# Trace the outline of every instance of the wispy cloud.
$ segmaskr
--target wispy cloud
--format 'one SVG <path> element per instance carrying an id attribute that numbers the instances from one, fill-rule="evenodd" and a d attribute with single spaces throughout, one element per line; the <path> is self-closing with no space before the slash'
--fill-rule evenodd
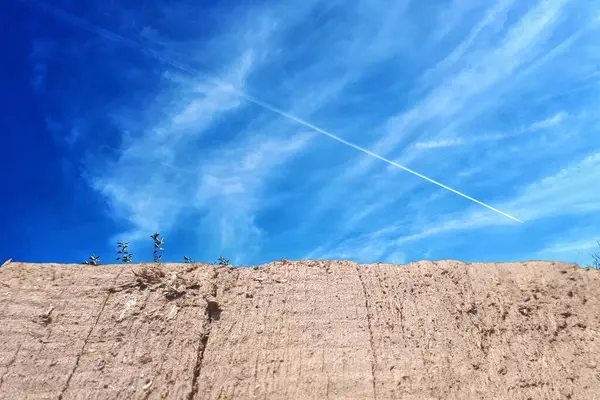
<path id="1" fill-rule="evenodd" d="M 29 59 L 32 65 L 32 85 L 34 90 L 39 93 L 43 93 L 45 88 L 48 67 L 47 64 L 56 51 L 56 43 L 47 40 L 37 39 L 33 41 L 29 57 Z"/>
<path id="2" fill-rule="evenodd" d="M 598 241 L 595 236 L 584 240 L 580 239 L 576 241 L 562 242 L 556 243 L 546 248 L 541 250 L 540 253 L 562 253 L 584 251 L 590 251 L 598 247 Z"/>
<path id="3" fill-rule="evenodd" d="M 182 99 L 171 106 L 172 111 L 153 125 L 138 128 L 145 133 L 125 137 L 117 160 L 97 171 L 90 177 L 93 187 L 106 196 L 115 214 L 131 223 L 131 230 L 121 235 L 134 240 L 146 238 L 148 231 L 172 231 L 184 215 L 192 215 L 194 229 L 190 233 L 197 234 L 203 229 L 216 230 L 219 234 L 218 248 L 234 250 L 238 258 L 261 239 L 261 230 L 255 223 L 256 213 L 261 209 L 265 182 L 292 156 L 303 149 L 311 135 L 300 133 L 285 137 L 270 137 L 262 133 L 243 129 L 234 143 L 204 151 L 194 143 L 204 138 L 220 119 L 245 107 L 239 97 L 221 87 L 179 76 L 175 81 L 176 92 L 170 91 L 167 100 L 175 96 Z M 239 86 L 252 69 L 250 58 L 244 55 L 241 60 L 233 64 L 228 75 Z"/>
<path id="4" fill-rule="evenodd" d="M 514 131 L 505 133 L 487 134 L 485 133 L 480 135 L 474 134 L 468 137 L 451 137 L 443 139 L 437 139 L 421 142 L 421 141 L 414 143 L 414 148 L 418 150 L 422 150 L 443 148 L 466 145 L 472 145 L 480 143 L 497 141 L 516 137 L 523 134 L 536 132 L 544 129 L 548 129 L 556 126 L 565 120 L 567 114 L 563 112 L 559 112 L 548 118 L 534 122 L 529 125 L 519 128 Z"/>
<path id="5" fill-rule="evenodd" d="M 424 100 L 408 111 L 393 117 L 388 120 L 387 134 L 375 145 L 375 151 L 388 151 L 411 135 L 410 130 L 417 128 L 422 122 L 432 118 L 450 118 L 457 114 L 468 106 L 471 119 L 479 107 L 471 107 L 478 102 L 477 97 L 481 95 L 489 95 L 494 86 L 498 84 L 508 77 L 520 67 L 534 60 L 539 51 L 536 47 L 549 33 L 558 20 L 558 15 L 567 0 L 553 0 L 541 2 L 521 18 L 516 24 L 512 26 L 496 46 L 492 47 L 471 65 L 467 66 L 454 75 L 444 77 L 443 81 Z"/>
<path id="6" fill-rule="evenodd" d="M 414 145 L 415 149 L 423 150 L 426 149 L 433 149 L 450 147 L 462 145 L 466 144 L 465 139 L 456 138 L 452 139 L 451 137 L 447 139 L 432 140 L 424 142 L 418 142 Z"/>
<path id="7" fill-rule="evenodd" d="M 546 217 L 550 215 L 587 212 L 600 211 L 600 194 L 595 186 L 595 182 L 600 182 L 600 153 L 596 153 L 579 162 L 571 164 L 556 174 L 526 186 L 519 197 L 509 203 L 514 207 L 519 208 L 523 215 L 529 220 Z"/>
<path id="8" fill-rule="evenodd" d="M 596 253 L 600 253 L 600 238 L 595 225 L 587 225 L 559 232 L 551 239 L 547 245 L 538 250 L 537 257 L 543 259 L 559 259 L 577 263 L 583 266 L 589 265 L 592 261 L 592 254 Z"/>
<path id="9" fill-rule="evenodd" d="M 521 93 L 531 93 L 530 84 L 515 86 L 525 76 L 547 94 L 561 89 L 551 87 L 550 75 L 543 74 L 545 84 L 539 85 L 539 80 L 532 79 L 532 71 L 546 70 L 559 72 L 553 64 L 560 65 L 574 54 L 569 50 L 590 36 L 589 25 L 572 27 L 577 34 L 572 35 L 562 26 L 568 15 L 565 11 L 568 1 L 538 2 L 516 22 L 506 23 L 506 14 L 514 2 L 505 2 L 486 13 L 482 24 L 477 25 L 467 39 L 459 44 L 451 58 L 452 63 L 443 60 L 438 69 L 429 70 L 421 82 L 439 81 L 428 96 L 414 107 L 389 119 L 383 132 L 387 131 L 376 148 L 399 156 L 400 162 L 439 172 L 439 165 L 457 167 L 456 181 L 470 181 L 471 185 L 482 186 L 472 178 L 487 179 L 493 177 L 486 186 L 491 193 L 500 192 L 503 198 L 516 198 L 496 205 L 530 221 L 568 212 L 570 206 L 575 214 L 589 209 L 589 203 L 597 199 L 586 188 L 592 183 L 584 177 L 591 175 L 571 173 L 569 180 L 557 185 L 553 195 L 550 187 L 532 184 L 516 191 L 516 168 L 532 168 L 536 162 L 555 164 L 570 149 L 578 149 L 589 131 L 579 126 L 585 123 L 595 125 L 594 118 L 584 117 L 579 107 L 575 113 L 554 108 L 554 113 L 541 119 L 536 115 L 523 125 L 521 112 L 513 112 L 513 120 L 521 123 L 501 131 L 498 123 L 481 125 L 480 120 L 499 110 L 510 109 L 511 96 L 519 97 Z M 373 240 L 381 246 L 400 245 L 415 241 L 432 240 L 443 233 L 504 225 L 492 216 L 472 210 L 467 214 L 450 212 L 432 219 L 434 214 L 423 218 L 419 215 L 402 216 L 396 229 L 384 228 L 386 235 L 364 233 L 359 236 L 364 244 Z M 370 203 L 380 204 L 378 187 L 392 187 L 399 178 L 389 172 L 368 185 L 374 194 Z M 346 174 L 350 182 L 365 173 L 373 173 L 376 164 L 365 158 Z M 590 58 L 577 67 L 569 62 L 569 68 L 561 68 L 564 82 L 579 79 L 576 70 L 594 62 Z M 309 255 L 329 254 L 337 245 L 335 238 Z M 554 47 L 558 25 L 570 39 Z M 440 148 L 439 159 L 429 160 L 425 150 Z M 412 197 L 401 187 L 396 189 L 399 201 Z M 389 206 L 378 208 L 372 205 L 368 208 L 395 215 Z M 337 243 L 343 247 L 346 240 L 342 228 Z M 558 193 L 573 193 L 563 203 Z M 358 204 L 356 211 L 357 215 L 368 215 Z M 551 49 L 552 57 L 541 57 L 546 49 Z M 496 18 L 502 23 L 488 32 Z M 493 180 L 499 177 L 498 186 L 494 191 Z M 515 163 L 514 157 L 527 159 Z M 517 142 L 527 143 L 515 148 Z M 599 144 L 595 139 L 591 149 Z M 536 197 L 535 192 L 547 193 Z M 543 170 L 539 164 L 534 170 Z"/>
<path id="10" fill-rule="evenodd" d="M 220 237 L 219 248 L 235 249 L 238 257 L 249 252 L 248 247 L 256 246 L 261 238 L 261 228 L 256 225 L 257 214 L 277 199 L 267 192 L 267 181 L 273 176 L 281 176 L 281 169 L 285 168 L 285 163 L 300 151 L 304 150 L 313 135 L 309 133 L 300 133 L 290 138 L 280 138 L 256 137 L 243 142 L 239 147 L 226 150 L 205 162 L 198 175 L 199 179 L 192 207 L 207 211 L 202 219 L 204 227 L 217 226 Z"/>
<path id="11" fill-rule="evenodd" d="M 496 2 L 495 5 L 484 11 L 484 15 L 469 31 L 465 39 L 460 42 L 454 49 L 432 68 L 427 71 L 421 78 L 424 85 L 430 84 L 443 79 L 461 60 L 476 43 L 480 35 L 485 32 L 485 29 L 489 28 L 495 24 L 500 25 L 505 23 L 506 15 L 515 0 L 504 0 Z M 471 2 L 453 1 L 449 9 L 442 13 L 440 18 L 442 23 L 441 27 L 434 33 L 433 39 L 438 42 L 443 41 L 444 37 L 460 26 L 465 15 L 474 9 L 482 6 L 482 3 Z M 448 19 L 448 15 L 455 16 Z"/>
<path id="12" fill-rule="evenodd" d="M 600 211 L 600 195 L 593 182 L 600 182 L 600 152 L 573 164 L 557 173 L 523 187 L 518 196 L 502 205 L 502 207 L 524 216 L 527 223 L 544 218 L 583 213 L 596 213 Z M 456 213 L 413 225 L 405 224 L 389 226 L 380 230 L 343 241 L 332 249 L 321 248 L 307 256 L 311 258 L 321 258 L 330 254 L 337 254 L 357 243 L 364 243 L 370 248 L 378 247 L 384 254 L 386 248 L 390 251 L 400 251 L 403 245 L 458 231 L 462 232 L 506 225 L 505 220 L 483 213 L 479 210 L 471 210 L 466 213 Z M 591 238 L 586 241 L 577 240 L 576 243 L 564 244 L 545 249 L 541 253 L 563 252 L 574 249 L 584 250 L 594 243 Z M 576 247 L 583 243 L 588 243 L 582 247 Z"/>
<path id="13" fill-rule="evenodd" d="M 540 46 L 556 24 L 560 10 L 566 2 L 562 0 L 540 2 L 510 27 L 499 39 L 495 30 L 485 35 L 486 44 L 474 54 L 467 54 L 462 50 L 455 54 L 456 62 L 461 61 L 459 70 L 452 69 L 446 74 L 442 75 L 437 85 L 421 100 L 416 101 L 416 105 L 403 112 L 388 117 L 377 129 L 380 134 L 374 145 L 369 147 L 376 153 L 391 155 L 400 163 L 406 165 L 419 156 L 411 144 L 424 130 L 441 127 L 447 131 L 450 127 L 458 129 L 457 120 L 464 124 L 487 112 L 487 107 L 493 106 L 490 101 L 499 85 L 513 79 L 520 67 L 532 62 L 541 51 Z M 367 174 L 372 174 L 377 165 L 375 161 L 364 156 L 360 161 L 346 170 L 341 178 L 341 182 L 353 181 Z M 470 139 L 460 138 L 442 138 L 422 146 L 427 147 L 455 145 L 463 143 Z M 503 2 L 500 8 L 487 11 L 484 19 L 493 19 L 512 2 Z M 489 24 L 484 24 L 471 36 L 479 36 Z M 463 42 L 457 44 L 459 48 L 469 49 L 470 44 Z M 329 198 L 331 189 L 327 189 L 324 195 Z M 498 134 L 489 138 L 498 140 Z M 467 38 L 468 43 L 475 39 Z M 467 58 L 467 63 L 460 58 Z"/>
<path id="14" fill-rule="evenodd" d="M 529 184 L 521 188 L 518 195 L 503 204 L 504 207 L 520 214 L 528 222 L 547 217 L 600 211 L 600 194 L 594 187 L 594 182 L 600 181 L 600 153 L 596 153 L 570 165 L 556 173 Z M 421 233 L 413 237 L 419 239 L 436 233 L 457 230 L 478 228 L 500 224 L 505 222 L 496 218 L 486 218 L 478 211 L 474 210 L 457 219 L 452 219 L 432 229 L 425 234 Z"/>
<path id="15" fill-rule="evenodd" d="M 595 116 L 598 55 L 593 38 L 597 32 L 587 4 L 566 0 L 502 1 L 492 4 L 471 0 L 452 1 L 428 6 L 427 13 L 417 2 L 360 1 L 350 8 L 339 2 L 324 3 L 315 1 L 225 9 L 217 5 L 199 15 L 196 3 L 183 2 L 167 7 L 157 1 L 155 12 L 135 13 L 137 28 L 131 28 L 120 13 L 114 13 L 115 26 L 99 31 L 90 24 L 81 27 L 98 34 L 127 31 L 125 46 L 142 48 L 138 55 L 98 66 L 97 71 L 117 69 L 114 77 L 105 76 L 108 96 L 104 97 L 100 87 L 60 90 L 70 103 L 82 103 L 77 109 L 49 116 L 58 132 L 77 132 L 76 144 L 95 143 L 111 151 L 95 154 L 96 147 L 82 149 L 90 185 L 105 197 L 127 238 L 145 238 L 150 230 L 166 230 L 235 254 L 241 262 L 265 261 L 260 255 L 395 261 L 434 255 L 450 232 L 468 242 L 467 234 L 485 229 L 520 231 L 489 210 L 474 208 L 466 201 L 401 170 L 406 167 L 531 223 L 559 216 L 597 214 L 598 197 L 591 189 L 597 179 L 600 120 Z M 93 41 L 85 48 L 98 63 L 106 62 L 109 44 Z M 199 28 L 197 19 L 222 21 L 214 26 Z M 93 62 L 80 62 L 93 71 Z M 122 84 L 123 91 L 110 91 Z"/>

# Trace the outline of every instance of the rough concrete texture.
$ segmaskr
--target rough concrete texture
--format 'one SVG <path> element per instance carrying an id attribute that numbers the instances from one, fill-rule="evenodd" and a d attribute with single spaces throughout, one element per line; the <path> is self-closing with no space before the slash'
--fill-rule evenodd
<path id="1" fill-rule="evenodd" d="M 11 263 L 0 269 L 0 399 L 481 399 L 600 399 L 600 272 L 565 264 L 545 262 L 488 264 L 450 261 L 413 263 L 404 266 L 379 264 L 361 265 L 345 261 L 284 261 L 253 268 L 217 267 L 203 264 L 115 265 L 96 266 Z"/>

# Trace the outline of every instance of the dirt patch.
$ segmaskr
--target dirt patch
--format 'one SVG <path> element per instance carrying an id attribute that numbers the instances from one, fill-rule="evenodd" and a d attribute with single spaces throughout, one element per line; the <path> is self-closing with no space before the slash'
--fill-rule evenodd
<path id="1" fill-rule="evenodd" d="M 217 267 L 203 264 L 123 265 L 96 266 L 10 263 L 0 270 L 0 398 L 221 399 L 318 399 L 327 398 L 362 399 L 485 398 L 538 399 L 555 398 L 592 399 L 600 392 L 600 273 L 572 265 L 544 262 L 489 264 L 448 261 L 415 263 L 403 266 L 380 264 L 363 265 L 340 261 L 284 261 L 255 268 Z"/>

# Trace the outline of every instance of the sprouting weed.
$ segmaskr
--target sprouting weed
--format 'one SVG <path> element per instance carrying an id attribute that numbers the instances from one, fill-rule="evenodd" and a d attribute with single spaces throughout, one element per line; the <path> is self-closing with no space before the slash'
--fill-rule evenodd
<path id="1" fill-rule="evenodd" d="M 225 266 L 230 265 L 230 260 L 225 258 L 221 256 L 217 259 L 219 267 L 220 266 Z"/>
<path id="2" fill-rule="evenodd" d="M 88 260 L 84 261 L 83 264 L 90 265 L 98 265 L 100 262 L 100 257 L 93 254 L 93 255 L 90 256 Z"/>
<path id="3" fill-rule="evenodd" d="M 165 249 L 161 247 L 164 243 L 164 238 L 160 238 L 160 233 L 156 233 L 150 236 L 153 239 L 154 243 L 154 249 L 153 254 L 155 263 L 160 263 L 162 258 L 162 253 Z"/>
<path id="4" fill-rule="evenodd" d="M 132 261 L 133 254 L 128 251 L 129 242 L 125 242 L 119 241 L 117 243 L 118 250 L 117 252 L 117 256 L 116 260 L 118 261 L 120 260 L 124 263 L 131 263 Z"/>

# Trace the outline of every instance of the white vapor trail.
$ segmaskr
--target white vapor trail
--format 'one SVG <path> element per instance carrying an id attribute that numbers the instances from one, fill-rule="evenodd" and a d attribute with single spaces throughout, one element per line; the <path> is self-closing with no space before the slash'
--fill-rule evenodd
<path id="1" fill-rule="evenodd" d="M 37 0 L 19 0 L 79 28 L 92 32 L 107 39 L 149 54 L 153 57 L 176 68 L 196 76 L 201 76 L 219 86 L 235 93 L 246 100 L 324 135 L 336 141 L 405 171 L 484 207 L 519 223 L 524 222 L 511 215 L 463 193 L 391 160 L 346 140 L 283 110 L 246 93 L 210 75 L 188 65 L 173 60 L 143 45 L 104 28 L 99 27 L 54 6 Z"/>

